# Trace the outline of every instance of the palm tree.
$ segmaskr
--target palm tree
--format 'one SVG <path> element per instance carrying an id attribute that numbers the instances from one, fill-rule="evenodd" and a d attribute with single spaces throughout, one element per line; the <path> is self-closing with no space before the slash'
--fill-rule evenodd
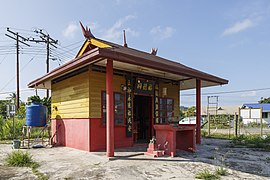
<path id="1" fill-rule="evenodd" d="M 9 98 L 8 96 L 7 98 L 9 102 L 10 103 L 14 104 L 16 101 L 16 96 L 17 98 L 16 93 L 13 92 L 9 94 Z"/>

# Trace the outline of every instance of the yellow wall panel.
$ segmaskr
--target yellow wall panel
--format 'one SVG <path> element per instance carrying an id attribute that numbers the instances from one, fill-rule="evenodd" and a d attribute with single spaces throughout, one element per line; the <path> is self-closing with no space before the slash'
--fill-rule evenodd
<path id="1" fill-rule="evenodd" d="M 90 110 L 89 114 L 90 118 L 101 118 L 101 104 L 102 106 L 101 99 L 101 92 L 106 90 L 106 74 L 101 72 L 91 71 L 90 71 L 89 90 L 90 91 L 89 94 L 90 99 L 89 102 L 90 106 Z M 121 84 L 125 84 L 125 77 L 121 76 L 118 76 L 114 75 L 113 80 L 113 91 L 116 92 L 121 92 Z"/>
<path id="2" fill-rule="evenodd" d="M 85 72 L 85 73 L 80 74 L 62 81 L 55 84 L 52 84 L 52 118 L 56 118 L 56 116 L 58 116 L 62 118 L 88 118 L 89 116 L 89 72 Z"/>

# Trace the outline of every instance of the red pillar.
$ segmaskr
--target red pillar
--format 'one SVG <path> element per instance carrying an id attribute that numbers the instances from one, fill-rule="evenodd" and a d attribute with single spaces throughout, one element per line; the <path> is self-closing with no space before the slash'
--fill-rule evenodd
<path id="1" fill-rule="evenodd" d="M 201 80 L 197 79 L 196 80 L 196 125 L 197 123 L 196 132 L 196 144 L 201 144 L 201 127 L 200 129 L 201 125 Z"/>
<path id="2" fill-rule="evenodd" d="M 107 157 L 113 157 L 114 155 L 114 107 L 113 88 L 113 60 L 109 59 L 107 60 L 106 69 L 106 107 L 107 111 L 106 122 L 106 151 Z"/>

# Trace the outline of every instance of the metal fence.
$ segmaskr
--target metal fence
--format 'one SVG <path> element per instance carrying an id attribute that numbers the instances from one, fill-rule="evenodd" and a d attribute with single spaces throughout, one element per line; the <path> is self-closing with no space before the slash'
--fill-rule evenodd
<path id="1" fill-rule="evenodd" d="M 255 122 L 247 124 L 244 124 L 241 117 L 240 119 L 236 112 L 234 115 L 225 114 L 221 115 L 209 115 L 205 118 L 204 122 L 201 127 L 202 129 L 202 134 L 203 132 L 205 136 L 211 135 L 222 136 L 229 138 L 234 136 L 245 135 L 259 135 L 261 136 L 266 135 L 270 135 L 270 126 L 265 123 L 260 123 Z"/>

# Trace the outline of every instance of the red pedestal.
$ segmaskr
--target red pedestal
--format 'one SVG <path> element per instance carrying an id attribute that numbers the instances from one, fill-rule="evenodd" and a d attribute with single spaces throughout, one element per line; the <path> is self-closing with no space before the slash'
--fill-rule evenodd
<path id="1" fill-rule="evenodd" d="M 182 125 L 174 127 L 173 125 L 154 125 L 154 128 L 156 132 L 156 143 L 165 154 L 170 156 L 173 157 L 176 155 L 176 149 L 184 150 L 193 152 L 196 151 L 195 139 L 195 131 L 196 125 L 190 124 L 186 124 L 188 125 Z"/>
<path id="2" fill-rule="evenodd" d="M 164 156 L 164 150 L 161 150 L 159 149 L 157 144 L 148 143 L 150 144 L 148 144 L 147 153 L 146 151 L 145 155 L 149 155 L 155 157 L 159 157 Z"/>

